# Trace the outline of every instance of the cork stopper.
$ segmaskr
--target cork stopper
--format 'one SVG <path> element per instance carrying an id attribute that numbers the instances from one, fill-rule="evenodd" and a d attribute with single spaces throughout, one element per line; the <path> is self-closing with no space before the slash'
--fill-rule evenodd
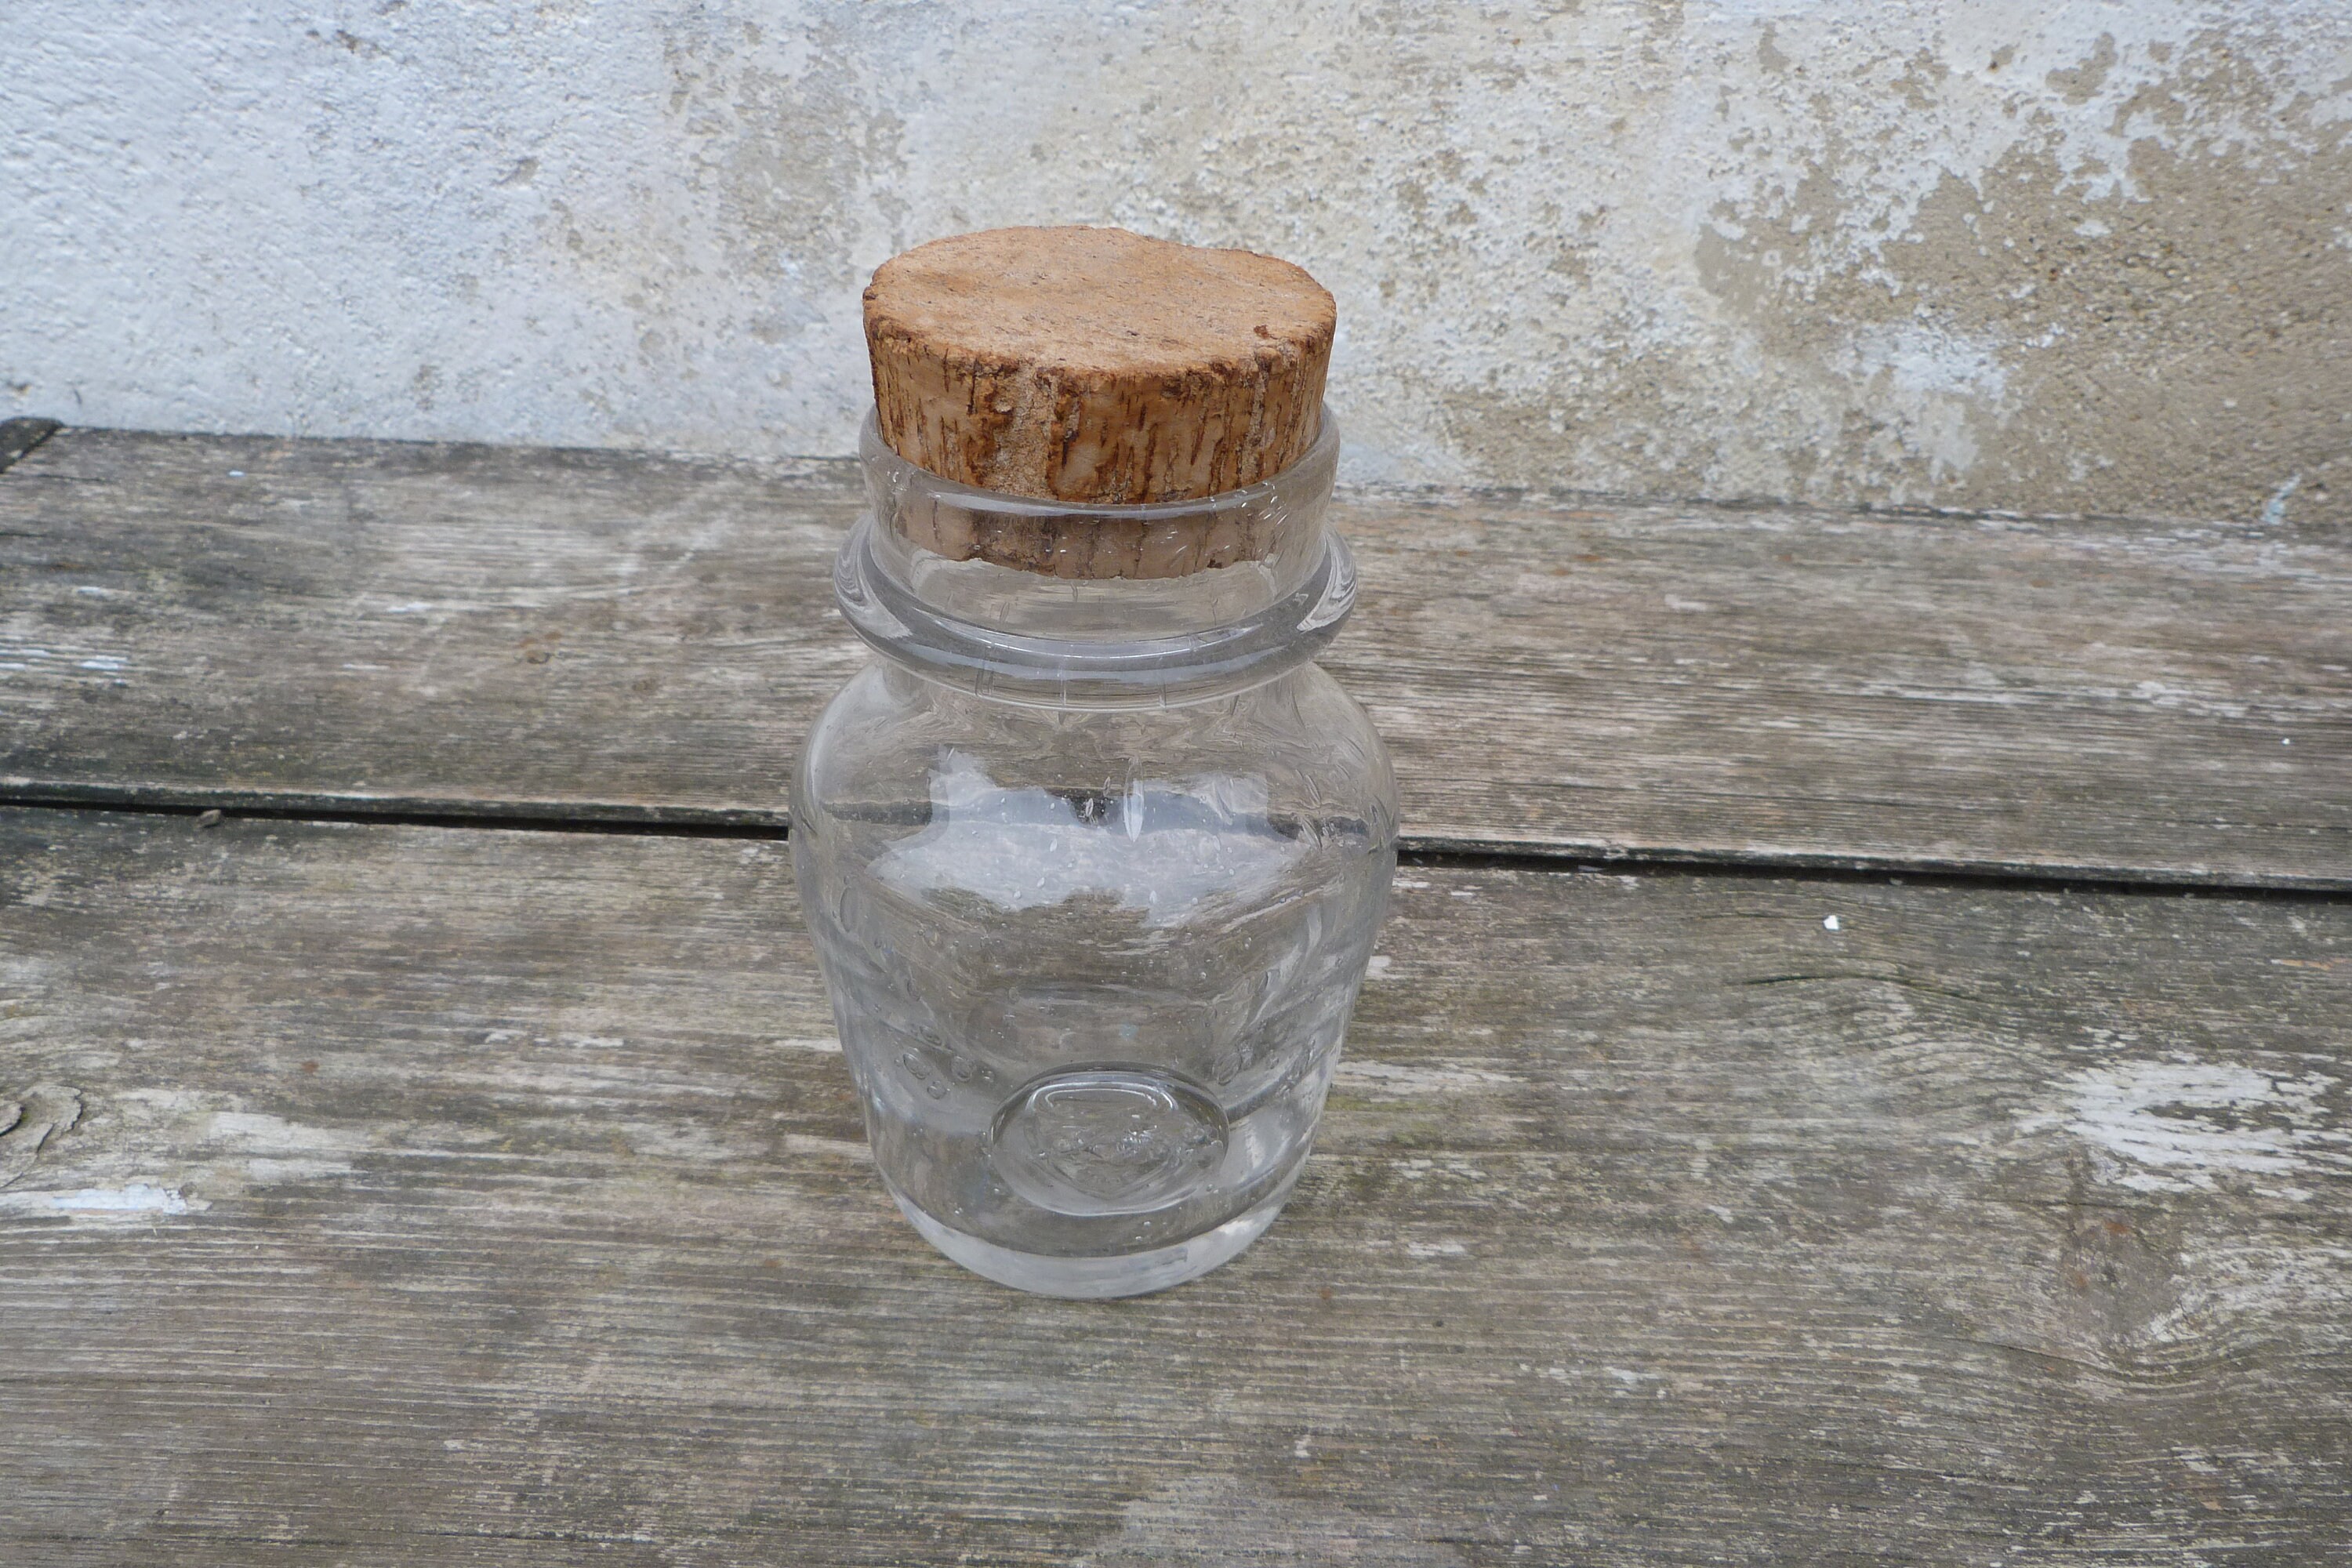
<path id="1" fill-rule="evenodd" d="M 879 431 L 889 447 L 916 467 L 964 485 L 1050 501 L 1115 506 L 1192 500 L 1254 485 L 1287 468 L 1313 446 L 1336 321 L 1333 298 L 1299 267 L 1255 253 L 1189 247 L 1108 228 L 1024 226 L 963 235 L 925 244 L 882 265 L 863 297 Z M 964 513 L 903 523 L 915 542 L 943 554 L 1071 576 L 1169 576 L 1264 556 L 1268 530 L 1208 519 L 1145 526 L 1129 520 Z"/>

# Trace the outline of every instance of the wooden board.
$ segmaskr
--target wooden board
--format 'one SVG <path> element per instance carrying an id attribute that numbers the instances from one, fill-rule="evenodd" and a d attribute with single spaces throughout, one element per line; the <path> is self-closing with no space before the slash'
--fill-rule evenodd
<path id="1" fill-rule="evenodd" d="M 1356 493 L 1339 510 L 1364 563 L 1364 605 L 1328 662 L 1377 716 L 1396 753 L 1416 846 L 1802 868 L 1859 865 L 2131 881 L 2352 888 L 2352 542 L 2315 529 L 2024 521 L 1551 501 L 1507 495 Z M 67 429 L 0 479 L 0 797 L 16 799 L 781 826 L 791 756 L 810 715 L 864 658 L 830 606 L 828 561 L 860 500 L 843 463 L 734 464 L 605 453 L 143 436 Z"/>
<path id="2" fill-rule="evenodd" d="M 57 421 L 34 417 L 0 418 L 0 470 L 5 469 L 38 446 L 62 426 Z"/>
<path id="3" fill-rule="evenodd" d="M 1286 1216 L 1237 1264 L 1178 1292 L 1107 1306 L 1023 1298 L 930 1255 L 877 1190 L 775 843 L 0 811 L 0 1561 L 39 1564 L 1026 1563 L 2320 1563 L 2352 1533 L 2352 903 L 1713 876 L 1407 868 L 1310 1173 Z"/>

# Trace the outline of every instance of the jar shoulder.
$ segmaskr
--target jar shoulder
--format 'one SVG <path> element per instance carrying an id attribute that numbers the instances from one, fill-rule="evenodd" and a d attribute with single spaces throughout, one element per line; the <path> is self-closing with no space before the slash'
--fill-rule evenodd
<path id="1" fill-rule="evenodd" d="M 1393 838 L 1398 802 L 1391 760 L 1367 712 L 1319 667 L 1307 663 L 1270 682 L 1211 700 L 1161 709 L 1058 709 L 1021 706 L 982 699 L 877 660 L 838 693 L 810 730 L 796 782 L 796 811 L 804 814 L 854 802 L 869 810 L 879 795 L 934 796 L 942 777 L 982 773 L 998 785 L 1040 787 L 1064 793 L 1120 792 L 1150 783 L 1261 792 L 1276 810 L 1341 809 L 1376 821 L 1380 839 Z"/>

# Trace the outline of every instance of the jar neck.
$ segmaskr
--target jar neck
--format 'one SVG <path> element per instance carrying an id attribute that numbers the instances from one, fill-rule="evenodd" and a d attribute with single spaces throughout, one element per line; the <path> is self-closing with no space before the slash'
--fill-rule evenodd
<path id="1" fill-rule="evenodd" d="M 1325 523 L 1339 448 L 1337 426 L 1326 410 L 1311 449 L 1284 472 L 1250 488 L 1191 500 L 1115 507 L 1052 501 L 960 486 L 906 462 L 886 445 L 869 415 L 859 451 L 871 505 L 842 550 L 835 570 L 836 597 L 852 627 L 881 654 L 918 673 L 992 700 L 1044 707 L 1118 708 L 1196 702 L 1272 679 L 1316 656 L 1353 606 L 1356 579 L 1351 553 Z"/>

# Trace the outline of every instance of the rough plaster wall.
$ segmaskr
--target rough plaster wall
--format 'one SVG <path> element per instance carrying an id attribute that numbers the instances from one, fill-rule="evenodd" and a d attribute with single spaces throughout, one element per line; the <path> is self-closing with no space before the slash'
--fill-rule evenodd
<path id="1" fill-rule="evenodd" d="M 845 452 L 866 391 L 856 307 L 864 275 L 893 250 L 950 230 L 1020 221 L 1095 221 L 1295 258 L 1339 294 L 1344 326 L 1332 391 L 1357 478 L 1489 481 L 1641 492 L 2299 519 L 2352 516 L 2352 0 L 1716 0 L 1519 4 L 1050 0 L 1018 5 L 845 3 L 109 5 L 15 0 L 0 73 L 6 142 L 0 163 L 0 410 L 128 426 L 805 452 Z"/>

